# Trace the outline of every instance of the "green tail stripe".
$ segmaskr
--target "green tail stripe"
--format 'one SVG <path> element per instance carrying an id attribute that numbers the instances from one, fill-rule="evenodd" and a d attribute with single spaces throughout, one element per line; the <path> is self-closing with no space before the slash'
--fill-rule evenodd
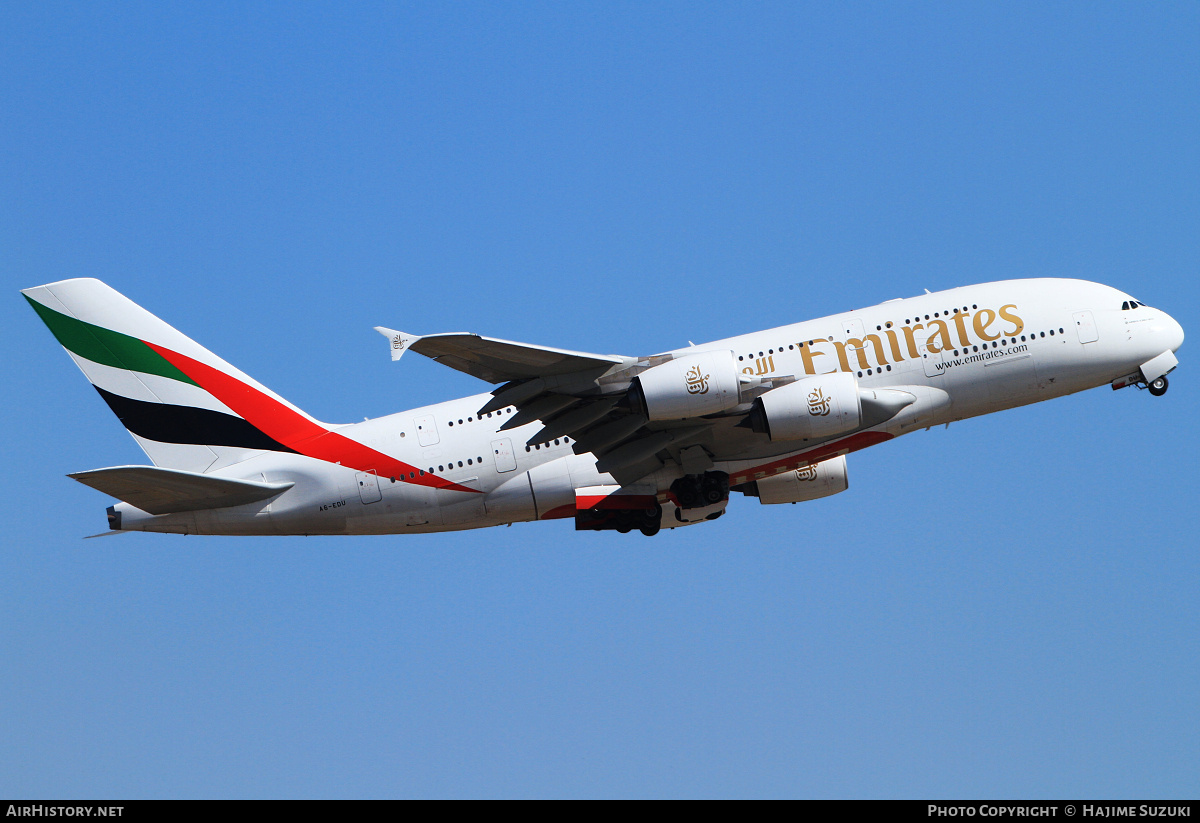
<path id="1" fill-rule="evenodd" d="M 26 296 L 26 298 L 60 343 L 71 352 L 99 364 L 160 376 L 195 385 L 194 381 L 139 339 L 76 319 L 53 310 Z"/>

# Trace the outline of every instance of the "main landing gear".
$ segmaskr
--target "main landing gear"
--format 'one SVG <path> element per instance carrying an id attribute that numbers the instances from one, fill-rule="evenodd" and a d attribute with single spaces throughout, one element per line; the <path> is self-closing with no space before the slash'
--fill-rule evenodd
<path id="1" fill-rule="evenodd" d="M 681 509 L 698 508 L 715 504 L 729 497 L 729 476 L 724 472 L 710 471 L 700 475 L 686 475 L 674 481 L 670 489 Z"/>
<path id="2" fill-rule="evenodd" d="M 1168 380 L 1166 376 L 1161 376 L 1151 381 L 1147 385 L 1150 394 L 1157 397 L 1165 395 L 1169 386 Z"/>
<path id="3" fill-rule="evenodd" d="M 647 536 L 654 536 L 662 529 L 664 506 L 658 503 L 653 495 L 641 495 L 624 497 L 613 495 L 606 503 L 595 508 L 576 511 L 574 527 L 578 530 L 614 530 L 624 534 L 636 530 Z M 729 475 L 723 472 L 710 471 L 702 474 L 687 475 L 674 481 L 670 488 L 670 496 L 674 500 L 666 505 L 680 525 L 715 519 L 721 516 L 729 497 Z M 674 528 L 677 523 L 669 522 L 667 527 Z"/>
<path id="4" fill-rule="evenodd" d="M 637 529 L 647 536 L 653 536 L 660 531 L 663 511 L 661 505 L 651 499 L 647 504 L 640 507 L 624 509 L 594 509 L 578 512 L 576 516 L 576 530 L 617 530 L 621 535 Z"/>

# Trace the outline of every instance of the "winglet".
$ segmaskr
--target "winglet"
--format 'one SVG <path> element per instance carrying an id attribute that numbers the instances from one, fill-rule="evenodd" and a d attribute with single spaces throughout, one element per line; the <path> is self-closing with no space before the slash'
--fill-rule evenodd
<path id="1" fill-rule="evenodd" d="M 417 335 L 413 335 L 400 331 L 380 326 L 374 327 L 376 331 L 388 338 L 390 343 L 391 359 L 394 361 L 399 360 L 405 351 L 422 336 Z"/>

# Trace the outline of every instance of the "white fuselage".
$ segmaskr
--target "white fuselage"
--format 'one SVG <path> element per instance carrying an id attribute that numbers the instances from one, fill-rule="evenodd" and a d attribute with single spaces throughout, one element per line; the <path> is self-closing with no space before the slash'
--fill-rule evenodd
<path id="1" fill-rule="evenodd" d="M 894 417 L 874 427 L 815 445 L 779 442 L 736 425 L 736 418 L 718 422 L 698 441 L 734 485 L 789 471 L 916 430 L 1114 383 L 1163 352 L 1177 350 L 1184 336 L 1178 324 L 1164 312 L 1144 306 L 1128 308 L 1133 298 L 1108 286 L 1077 280 L 1043 279 L 994 282 L 892 301 L 854 311 L 708 343 L 670 354 L 731 350 L 742 373 L 755 377 L 820 375 L 832 371 L 852 372 L 862 389 L 902 388 L 919 399 Z M 337 428 L 338 433 L 466 489 L 437 489 L 403 478 L 358 471 L 304 456 L 274 452 L 260 453 L 212 472 L 223 477 L 295 483 L 290 489 L 267 503 L 154 516 L 120 503 L 123 529 L 208 534 L 372 534 L 443 531 L 574 516 L 577 488 L 621 484 L 598 469 L 591 453 L 575 454 L 569 437 L 528 445 L 525 441 L 541 429 L 541 423 L 501 431 L 513 408 L 477 415 L 491 395 L 481 394 Z M 639 482 L 661 495 L 684 470 L 670 460 Z"/>

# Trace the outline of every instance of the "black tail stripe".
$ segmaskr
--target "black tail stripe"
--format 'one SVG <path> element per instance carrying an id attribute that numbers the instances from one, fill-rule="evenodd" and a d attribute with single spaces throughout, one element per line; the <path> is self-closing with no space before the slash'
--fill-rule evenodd
<path id="1" fill-rule="evenodd" d="M 293 453 L 298 453 L 273 439 L 242 418 L 211 410 L 130 399 L 104 390 L 96 386 L 97 391 L 129 431 L 150 440 L 167 443 L 210 445 Z"/>

